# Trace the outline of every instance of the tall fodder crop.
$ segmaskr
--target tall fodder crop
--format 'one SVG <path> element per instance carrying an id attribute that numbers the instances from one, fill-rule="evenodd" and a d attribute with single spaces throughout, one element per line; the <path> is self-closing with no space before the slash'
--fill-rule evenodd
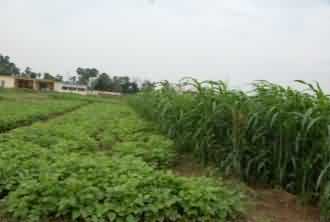
<path id="1" fill-rule="evenodd" d="M 217 82 L 211 81 L 199 82 L 195 80 L 186 79 L 180 86 L 190 90 L 184 91 L 170 86 L 167 82 L 163 83 L 161 89 L 142 93 L 131 100 L 135 108 L 144 115 L 159 123 L 162 130 L 175 140 L 179 148 L 183 149 L 183 151 L 192 151 L 206 164 L 209 160 L 214 160 L 224 166 L 226 165 L 226 171 L 241 173 L 241 153 L 245 143 L 246 117 L 247 110 L 248 96 L 242 92 L 228 89 L 227 85 L 221 81 Z"/>
<path id="2" fill-rule="evenodd" d="M 254 157 L 249 158 L 250 163 L 246 167 L 246 176 L 249 178 L 251 174 L 264 180 L 264 181 L 281 185 L 292 192 L 314 195 L 318 193 L 320 186 L 326 180 L 329 160 L 329 141 L 330 103 L 329 99 L 320 88 L 301 81 L 300 82 L 308 86 L 308 91 L 298 91 L 291 88 L 286 88 L 266 82 L 259 82 L 255 84 L 255 89 L 250 101 L 250 112 L 248 116 L 249 121 L 247 135 L 247 142 L 254 152 Z"/>
<path id="3" fill-rule="evenodd" d="M 254 82 L 252 91 L 247 93 L 242 91 L 230 89 L 224 82 L 206 81 L 202 82 L 192 79 L 185 79 L 181 84 L 185 89 L 171 86 L 168 82 L 163 83 L 160 89 L 144 92 L 131 99 L 132 105 L 145 116 L 159 123 L 161 129 L 176 141 L 177 145 L 185 151 L 193 152 L 205 163 L 210 161 L 214 162 L 226 172 L 239 176 L 246 181 L 267 183 L 274 185 L 280 185 L 289 191 L 318 198 L 321 191 L 329 179 L 330 157 L 330 100 L 320 87 L 301 81 L 297 81 L 305 86 L 305 90 L 300 91 L 289 87 L 285 87 L 264 81 Z"/>

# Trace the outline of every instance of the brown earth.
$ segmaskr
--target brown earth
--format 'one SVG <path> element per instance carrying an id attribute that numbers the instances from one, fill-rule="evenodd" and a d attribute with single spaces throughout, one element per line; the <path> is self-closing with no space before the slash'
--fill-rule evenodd
<path id="1" fill-rule="evenodd" d="M 265 188 L 247 187 L 251 203 L 247 211 L 247 217 L 245 222 L 320 222 L 320 212 L 318 207 L 302 205 L 296 196 L 282 190 L 280 190 Z M 206 169 L 196 162 L 193 157 L 185 155 L 179 157 L 174 168 L 174 172 L 178 175 L 187 176 L 203 176 L 214 175 L 212 169 Z"/>
<path id="2" fill-rule="evenodd" d="M 256 194 L 256 198 L 254 198 L 254 207 L 251 207 L 248 212 L 248 222 L 320 222 L 320 213 L 317 207 L 302 205 L 299 201 L 296 196 L 281 190 L 268 189 L 260 188 L 253 188 Z"/>

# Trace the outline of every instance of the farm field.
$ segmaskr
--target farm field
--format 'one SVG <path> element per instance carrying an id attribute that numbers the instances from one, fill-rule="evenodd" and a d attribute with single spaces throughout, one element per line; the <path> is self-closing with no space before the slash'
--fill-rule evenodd
<path id="1" fill-rule="evenodd" d="M 158 90 L 149 90 L 139 94 L 130 100 L 131 105 L 144 117 L 158 125 L 161 131 L 175 142 L 181 153 L 192 153 L 205 166 L 213 165 L 224 175 L 240 179 L 253 187 L 261 185 L 272 188 L 279 188 L 293 194 L 297 195 L 302 203 L 321 207 L 322 221 L 330 221 L 330 97 L 316 84 L 311 84 L 301 81 L 297 81 L 301 90 L 285 87 L 264 81 L 253 82 L 253 89 L 248 92 L 230 88 L 224 82 L 206 81 L 202 82 L 192 79 L 185 79 L 174 87 L 167 82 L 163 82 L 158 86 Z M 271 208 L 268 203 L 267 209 L 274 212 L 276 208 Z M 281 219 L 275 221 L 284 221 L 282 217 L 277 217 Z"/>
<path id="2" fill-rule="evenodd" d="M 322 212 L 322 222 L 327 222 L 329 217 L 329 202 L 327 153 L 324 132 L 317 134 L 327 122 L 328 97 L 316 89 L 310 93 L 296 91 L 267 83 L 258 86 L 259 91 L 252 96 L 228 89 L 223 85 L 211 88 L 197 82 L 192 83 L 201 91 L 180 93 L 164 83 L 162 90 L 146 91 L 128 98 L 107 98 L 24 91 L 0 91 L 0 111 L 15 120 L 28 114 L 33 117 L 23 124 L 17 122 L 0 134 L 0 221 L 9 222 L 25 221 L 29 222 L 132 221 L 159 221 L 282 222 L 320 222 L 319 206 Z M 287 150 L 292 144 L 287 144 L 305 124 L 309 132 L 302 131 L 294 151 Z M 286 112 L 295 108 L 295 116 L 304 117 L 304 125 L 298 125 L 289 130 L 299 119 L 292 119 Z M 323 154 L 313 156 L 301 140 Z M 260 133 L 261 129 L 267 129 L 267 121 L 272 121 L 272 130 Z M 290 165 L 289 155 L 302 172 Z M 283 137 L 282 145 L 278 147 L 277 135 Z M 306 176 L 305 180 L 297 180 L 301 174 Z M 282 172 L 282 183 L 276 176 Z M 244 185 L 237 180 L 245 181 L 250 187 Z M 287 102 L 290 97 L 296 98 L 293 102 Z M 253 134 L 259 131 L 261 139 Z M 273 145 L 272 149 L 267 148 L 266 143 Z M 267 111 L 268 106 L 276 107 Z M 266 97 L 274 100 L 266 102 Z M 305 157 L 307 150 L 310 159 Z M 302 160 L 309 161 L 305 166 Z M 184 85 L 192 84 L 189 80 Z M 309 136 L 303 140 L 302 135 Z M 312 171 L 306 167 L 314 167 Z M 254 141 L 249 136 L 255 136 Z M 289 118 L 284 120 L 276 118 Z"/>
<path id="3" fill-rule="evenodd" d="M 226 184 L 221 179 L 201 177 L 185 177 L 176 175 L 169 170 L 175 160 L 177 150 L 173 141 L 162 134 L 155 124 L 143 119 L 123 101 L 116 99 L 97 99 L 72 96 L 28 94 L 23 95 L 12 92 L 1 94 L 0 107 L 10 101 L 18 107 L 22 100 L 34 100 L 35 96 L 49 97 L 44 103 L 52 101 L 57 104 L 62 104 L 48 112 L 62 113 L 45 121 L 34 121 L 28 126 L 16 125 L 16 129 L 0 134 L 0 195 L 1 221 L 25 221 L 29 222 L 54 221 L 128 221 L 217 221 L 221 222 L 234 221 L 244 213 L 245 196 L 238 187 Z M 70 112 L 63 112 L 63 107 L 67 102 L 80 106 Z M 13 116 L 21 114 L 19 109 L 8 113 Z M 40 108 L 42 103 L 40 98 Z"/>
<path id="4" fill-rule="evenodd" d="M 19 91 L 1 90 L 0 95 L 0 133 L 2 133 L 20 126 L 28 125 L 36 121 L 41 120 L 46 120 L 52 116 L 61 114 L 78 108 L 84 104 L 86 104 L 86 101 L 57 99 L 49 96 L 45 94 L 24 92 L 25 91 Z"/>

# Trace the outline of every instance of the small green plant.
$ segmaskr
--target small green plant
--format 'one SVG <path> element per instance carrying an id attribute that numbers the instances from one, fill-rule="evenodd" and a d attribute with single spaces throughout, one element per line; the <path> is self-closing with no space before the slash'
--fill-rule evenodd
<path id="1" fill-rule="evenodd" d="M 121 156 L 125 156 L 130 155 L 141 158 L 153 166 L 157 168 L 165 168 L 170 166 L 175 157 L 174 148 L 173 142 L 167 139 L 162 136 L 153 135 L 148 138 L 144 141 L 130 141 L 126 142 L 118 143 L 112 148 L 114 155 Z"/>
<path id="2" fill-rule="evenodd" d="M 233 220 L 243 212 L 244 197 L 240 191 L 215 180 L 204 178 L 190 179 L 176 176 L 171 173 L 156 168 L 165 169 L 171 162 L 174 156 L 174 145 L 172 141 L 161 135 L 154 126 L 138 117 L 131 108 L 124 104 L 102 103 L 95 103 L 49 121 L 36 123 L 28 127 L 18 128 L 0 136 L 0 195 L 6 212 L 9 217 L 18 221 L 35 222 L 47 221 L 51 219 L 79 222 L 83 221 L 116 222 L 165 221 L 169 222 L 186 221 L 225 222 Z"/>
<path id="3" fill-rule="evenodd" d="M 174 221 L 229 221 L 235 215 L 241 213 L 242 202 L 240 193 L 231 190 L 220 183 L 205 178 L 199 179 L 186 179 L 177 177 L 169 173 L 158 172 L 149 167 L 146 163 L 135 158 L 128 157 L 119 159 L 93 156 L 85 156 L 70 154 L 66 158 L 56 162 L 41 170 L 37 177 L 26 179 L 12 192 L 7 197 L 8 212 L 18 219 L 28 221 L 38 221 L 43 220 L 51 216 L 69 218 L 73 221 Z"/>

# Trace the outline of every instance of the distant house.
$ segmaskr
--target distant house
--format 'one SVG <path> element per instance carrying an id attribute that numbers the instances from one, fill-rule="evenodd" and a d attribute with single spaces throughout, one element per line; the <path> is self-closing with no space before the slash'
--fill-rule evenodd
<path id="1" fill-rule="evenodd" d="M 68 82 L 61 82 L 52 80 L 34 79 L 20 76 L 16 76 L 0 75 L 0 88 L 10 88 L 25 89 L 29 89 L 39 91 L 54 91 L 62 93 L 74 93 L 82 95 L 88 95 L 111 96 L 119 96 L 122 94 L 117 92 L 95 91 L 97 90 L 90 91 L 86 85 L 82 85 Z"/>
<path id="2" fill-rule="evenodd" d="M 122 94 L 118 92 L 101 91 L 97 90 L 92 90 L 87 87 L 89 86 L 74 83 L 68 82 L 56 82 L 55 85 L 55 90 L 56 92 L 69 93 L 74 93 L 82 95 L 86 95 L 105 96 L 121 96 Z"/>
<path id="3" fill-rule="evenodd" d="M 89 91 L 88 94 L 88 95 L 92 95 L 105 96 L 119 96 L 123 95 L 119 92 L 112 92 L 106 91 L 92 90 L 93 91 Z"/>
<path id="4" fill-rule="evenodd" d="M 62 82 L 57 82 L 56 81 L 54 90 L 57 92 L 68 93 L 74 93 L 82 95 L 87 95 L 88 93 L 88 87 L 85 85 L 81 85 L 72 83 Z"/>
<path id="5" fill-rule="evenodd" d="M 17 88 L 28 89 L 44 91 L 53 91 L 55 87 L 55 81 L 51 80 L 35 79 L 19 76 L 14 76 L 0 75 L 0 88 Z"/>

